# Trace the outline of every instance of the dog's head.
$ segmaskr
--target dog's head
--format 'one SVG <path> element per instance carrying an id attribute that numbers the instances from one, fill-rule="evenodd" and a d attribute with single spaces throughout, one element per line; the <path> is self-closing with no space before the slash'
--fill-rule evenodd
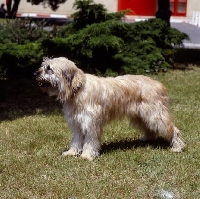
<path id="1" fill-rule="evenodd" d="M 74 63 L 66 58 L 62 57 L 58 57 L 60 58 L 54 58 L 52 59 L 48 58 L 44 58 L 40 68 L 39 69 L 39 70 L 34 73 L 38 82 L 38 84 L 41 89 L 42 90 L 47 93 L 51 96 L 56 96 L 63 102 L 64 102 L 69 99 L 70 99 L 80 90 L 83 85 L 85 80 L 85 76 L 82 70 L 78 69 Z"/>

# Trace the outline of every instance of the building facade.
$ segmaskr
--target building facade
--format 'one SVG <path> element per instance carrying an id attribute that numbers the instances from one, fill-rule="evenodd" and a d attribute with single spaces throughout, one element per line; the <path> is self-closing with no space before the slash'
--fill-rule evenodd
<path id="1" fill-rule="evenodd" d="M 129 8 L 134 11 L 133 14 L 133 15 L 140 16 L 155 16 L 155 12 L 157 11 L 157 0 L 139 0 L 141 1 L 135 0 L 119 0 L 117 1 L 118 5 L 118 11 L 121 10 L 128 8 Z M 193 11 L 199 11 L 200 13 L 200 0 L 170 0 L 170 9 L 172 12 L 172 16 L 175 17 L 184 17 L 191 18 L 193 13 Z"/>
<path id="2" fill-rule="evenodd" d="M 157 10 L 157 0 L 94 0 L 95 3 L 100 3 L 104 5 L 106 5 L 105 6 L 109 12 L 116 12 L 121 10 L 130 9 L 133 11 L 130 14 L 130 16 L 135 17 L 154 17 Z M 73 6 L 74 0 L 66 0 L 62 2 L 64 3 L 59 4 L 57 9 L 54 12 L 49 6 L 49 5 L 42 4 L 34 5 L 31 0 L 21 0 L 19 6 L 17 16 L 26 16 L 39 17 L 37 16 L 44 17 L 49 17 L 47 16 L 54 17 L 69 17 L 74 11 Z M 170 8 L 172 12 L 172 17 L 181 17 L 189 19 L 192 19 L 192 16 L 194 11 L 199 11 L 200 13 L 200 0 L 170 0 Z"/>

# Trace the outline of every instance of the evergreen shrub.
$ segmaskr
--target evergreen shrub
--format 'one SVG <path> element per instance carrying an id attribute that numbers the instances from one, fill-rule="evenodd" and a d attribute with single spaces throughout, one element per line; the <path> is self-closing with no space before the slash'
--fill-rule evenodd
<path id="1" fill-rule="evenodd" d="M 6 23 L 0 23 L 0 43 L 3 44 L 12 43 L 21 44 L 25 44 L 31 42 L 40 42 L 43 38 L 47 38 L 49 35 L 49 33 L 48 32 L 44 30 L 45 21 L 39 21 L 37 22 L 30 18 L 22 19 L 24 18 L 17 18 L 13 19 L 8 19 L 7 18 Z"/>
<path id="2" fill-rule="evenodd" d="M 74 7 L 77 11 L 72 16 L 74 17 L 74 21 L 71 25 L 64 26 L 58 31 L 56 37 L 58 38 L 43 40 L 42 45 L 50 56 L 64 55 L 73 60 L 82 68 L 91 72 L 96 72 L 99 74 L 116 74 L 135 73 L 156 72 L 165 71 L 173 65 L 173 59 L 176 52 L 176 46 L 181 46 L 184 39 L 189 39 L 188 35 L 168 26 L 165 21 L 158 19 L 150 19 L 146 21 L 131 23 L 126 23 L 121 20 L 130 11 L 128 10 L 122 12 L 112 13 L 108 13 L 104 6 L 101 4 L 96 4 L 91 0 L 75 0 Z"/>
<path id="3" fill-rule="evenodd" d="M 13 43 L 9 43 L 0 46 L 0 71 L 1 77 L 17 77 L 32 76 L 33 71 L 35 71 L 41 63 L 42 58 L 44 54 L 43 55 L 43 51 L 38 43 L 19 44 Z"/>
<path id="4" fill-rule="evenodd" d="M 30 18 L 25 19 L 21 18 L 17 18 L 15 19 L 7 19 L 5 23 L 0 23 L 0 44 L 1 42 L 0 49 L 0 77 L 16 76 L 20 76 L 30 74 L 32 74 L 33 67 L 37 65 L 41 60 L 43 55 L 43 51 L 40 46 L 41 41 L 45 38 L 51 38 L 51 33 L 44 30 L 45 21 L 35 21 Z"/>
<path id="5" fill-rule="evenodd" d="M 173 60 L 176 50 L 173 46 L 178 46 L 182 44 L 182 40 L 189 39 L 187 35 L 173 28 L 168 27 L 165 21 L 158 19 L 150 19 L 146 21 L 131 23 L 125 23 L 116 19 L 103 22 L 91 24 L 82 29 L 71 34 L 65 34 L 62 38 L 58 37 L 54 39 L 43 41 L 42 45 L 47 51 L 45 52 L 51 56 L 63 55 L 67 56 L 73 60 L 82 68 L 91 72 L 97 71 L 102 74 L 109 73 L 105 71 L 112 71 L 116 74 L 135 73 L 156 72 L 165 71 L 173 65 Z M 67 31 L 72 31 L 73 27 L 71 25 L 68 30 L 65 26 Z"/>
<path id="6" fill-rule="evenodd" d="M 86 71 L 103 75 L 113 75 L 130 73 L 134 74 L 165 71 L 173 65 L 173 61 L 176 50 L 175 46 L 181 46 L 184 39 L 189 39 L 187 35 L 173 28 L 167 26 L 166 22 L 160 19 L 151 19 L 144 21 L 132 23 L 126 23 L 121 20 L 130 10 L 114 13 L 109 13 L 102 4 L 96 4 L 91 0 L 76 0 L 73 7 L 77 10 L 72 16 L 75 21 L 60 28 L 55 28 L 50 32 L 45 31 L 43 22 L 33 22 L 32 19 L 22 19 L 8 20 L 6 24 L 0 24 L 0 73 L 10 75 L 23 74 L 22 71 L 27 72 L 29 71 L 41 62 L 43 56 L 65 56 L 74 61 L 80 67 Z"/>

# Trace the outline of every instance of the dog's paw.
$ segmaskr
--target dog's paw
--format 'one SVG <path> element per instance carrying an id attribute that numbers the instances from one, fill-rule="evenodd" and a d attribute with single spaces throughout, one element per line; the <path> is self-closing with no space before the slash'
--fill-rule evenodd
<path id="1" fill-rule="evenodd" d="M 171 148 L 171 151 L 175 153 L 179 153 L 183 151 L 182 150 L 181 148 Z"/>
<path id="2" fill-rule="evenodd" d="M 177 143 L 173 145 L 172 144 L 171 151 L 175 153 L 179 153 L 185 150 L 186 146 L 184 143 L 185 142 L 181 142 Z"/>
<path id="3" fill-rule="evenodd" d="M 81 155 L 82 158 L 90 161 L 94 160 L 98 155 L 99 157 L 99 153 L 97 152 L 93 152 L 83 151 L 83 153 Z"/>
<path id="4" fill-rule="evenodd" d="M 79 150 L 72 149 L 70 149 L 67 151 L 62 152 L 62 156 L 75 156 L 80 154 L 81 153 L 77 151 Z"/>
<path id="5" fill-rule="evenodd" d="M 170 146 L 171 144 L 171 151 L 174 152 L 178 153 L 183 151 L 185 149 L 186 145 L 184 142 L 184 140 L 183 140 L 179 131 L 180 130 L 175 129 L 176 131 L 174 133 L 174 138 L 173 136 Z"/>

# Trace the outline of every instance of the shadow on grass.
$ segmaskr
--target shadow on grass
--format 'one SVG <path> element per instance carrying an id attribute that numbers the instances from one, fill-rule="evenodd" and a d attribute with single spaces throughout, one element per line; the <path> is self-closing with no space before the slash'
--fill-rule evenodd
<path id="1" fill-rule="evenodd" d="M 149 146 L 153 148 L 158 148 L 165 149 L 169 148 L 169 142 L 161 138 L 156 139 L 158 140 L 152 141 L 143 141 L 139 139 L 135 140 L 126 139 L 118 141 L 114 141 L 109 143 L 106 143 L 102 144 L 102 150 L 101 148 L 102 153 L 108 153 L 119 149 L 121 150 L 125 150 L 132 149 L 141 148 Z"/>
<path id="2" fill-rule="evenodd" d="M 38 114 L 54 114 L 58 113 L 61 114 L 61 110 L 62 108 L 60 103 L 53 98 L 51 98 L 46 94 L 41 91 L 37 84 L 36 80 L 31 78 L 26 79 L 4 80 L 0 80 L 0 121 L 7 120 L 13 120 L 21 117 Z M 60 110 L 58 111 L 55 110 Z"/>
<path id="3" fill-rule="evenodd" d="M 187 64 L 200 65 L 200 49 L 192 49 L 182 48 L 178 50 L 175 57 L 174 58 L 174 62 L 178 64 L 182 64 L 187 65 Z M 174 67 L 176 68 L 174 69 L 180 69 L 178 68 Z M 187 67 L 186 68 L 187 70 Z"/>

